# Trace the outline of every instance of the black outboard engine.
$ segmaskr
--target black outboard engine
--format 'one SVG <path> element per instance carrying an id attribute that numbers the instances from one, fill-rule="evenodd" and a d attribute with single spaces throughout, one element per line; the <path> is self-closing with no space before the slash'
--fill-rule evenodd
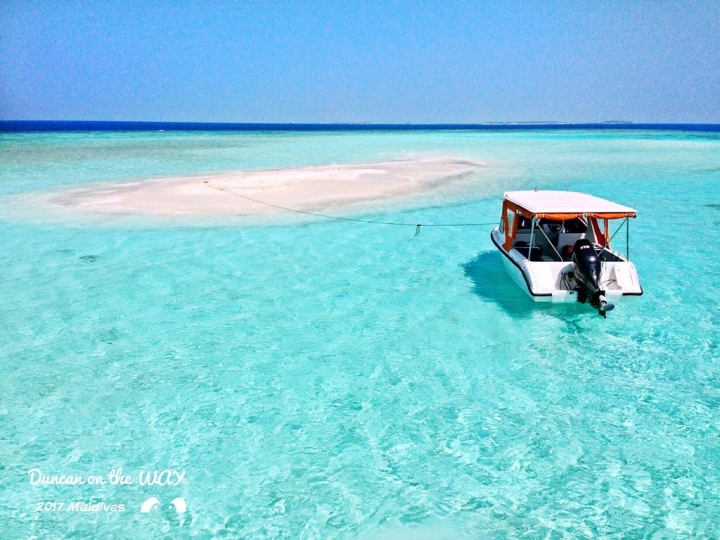
<path id="1" fill-rule="evenodd" d="M 613 309 L 614 305 L 608 303 L 605 297 L 605 291 L 600 288 L 601 263 L 593 245 L 588 239 L 580 239 L 574 244 L 572 256 L 572 261 L 575 265 L 574 278 L 580 285 L 578 293 L 578 300 L 583 303 L 590 299 L 591 306 L 598 310 L 599 314 L 605 317 L 607 312 Z"/>

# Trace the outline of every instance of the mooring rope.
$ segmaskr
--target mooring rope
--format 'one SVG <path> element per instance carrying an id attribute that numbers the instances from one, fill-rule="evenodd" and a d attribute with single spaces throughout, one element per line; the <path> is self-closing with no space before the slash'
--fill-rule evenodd
<path id="1" fill-rule="evenodd" d="M 226 192 L 230 194 L 256 203 L 283 210 L 322 218 L 370 224 L 375 224 L 393 226 L 411 226 L 415 227 L 415 237 L 419 236 L 421 227 L 462 227 L 485 226 L 496 225 L 498 222 L 486 223 L 459 223 L 437 224 L 429 224 L 398 222 L 390 222 L 335 216 L 312 212 L 295 209 L 278 205 L 255 199 L 221 187 L 211 185 L 204 183 L 206 187 Z"/>

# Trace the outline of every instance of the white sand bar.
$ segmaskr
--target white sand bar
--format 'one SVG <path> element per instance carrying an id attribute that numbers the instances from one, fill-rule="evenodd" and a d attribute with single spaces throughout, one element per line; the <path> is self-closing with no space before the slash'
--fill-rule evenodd
<path id="1" fill-rule="evenodd" d="M 48 202 L 72 210 L 83 212 L 122 215 L 135 214 L 155 216 L 173 216 L 254 215 L 288 213 L 277 206 L 312 212 L 349 209 L 358 204 L 439 192 L 473 175 L 483 164 L 466 160 L 449 158 L 425 158 L 373 163 L 320 166 L 277 170 L 242 172 L 202 176 L 169 178 L 71 188 L 50 198 Z"/>

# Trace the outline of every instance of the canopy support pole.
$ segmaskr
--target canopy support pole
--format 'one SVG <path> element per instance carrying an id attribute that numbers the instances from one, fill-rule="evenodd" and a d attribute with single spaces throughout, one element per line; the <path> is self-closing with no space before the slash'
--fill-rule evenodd
<path id="1" fill-rule="evenodd" d="M 564 260 L 563 259 L 559 252 L 557 250 L 553 243 L 550 240 L 544 231 L 541 226 L 538 225 L 538 229 L 543 235 L 544 236 L 548 243 L 553 249 L 558 256 L 560 261 Z"/>
<path id="2" fill-rule="evenodd" d="M 532 250 L 534 237 L 534 232 L 536 221 L 535 217 L 532 218 L 532 219 L 530 241 L 528 251 L 528 261 L 531 261 Z"/>
<path id="3" fill-rule="evenodd" d="M 604 227 L 605 247 L 609 249 L 611 239 L 612 238 L 608 239 L 609 235 L 609 221 L 608 219 L 604 219 Z"/>
<path id="4" fill-rule="evenodd" d="M 626 257 L 629 262 L 629 218 L 626 218 Z"/>
<path id="5" fill-rule="evenodd" d="M 610 238 L 606 243 L 605 247 L 602 249 L 609 249 L 611 241 L 616 235 L 618 233 L 622 230 L 623 225 L 627 225 L 629 222 L 629 218 L 625 218 L 624 222 L 618 228 L 615 232 Z M 626 229 L 626 241 L 629 240 L 629 229 Z M 626 255 L 630 256 L 629 255 L 629 249 L 627 249 L 627 244 L 626 247 Z"/>

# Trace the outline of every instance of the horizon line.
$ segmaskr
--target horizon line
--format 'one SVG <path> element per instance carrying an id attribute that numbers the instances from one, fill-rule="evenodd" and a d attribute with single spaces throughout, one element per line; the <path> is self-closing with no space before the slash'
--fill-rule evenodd
<path id="1" fill-rule="evenodd" d="M 550 130 L 599 129 L 685 131 L 720 131 L 720 123 L 661 123 L 621 121 L 586 122 L 555 122 L 549 121 L 465 123 L 391 123 L 345 122 L 320 123 L 304 122 L 239 122 L 127 121 L 77 120 L 0 120 L 0 133 L 95 131 L 361 131 L 384 130 L 490 130 L 513 129 L 546 129 Z"/>

